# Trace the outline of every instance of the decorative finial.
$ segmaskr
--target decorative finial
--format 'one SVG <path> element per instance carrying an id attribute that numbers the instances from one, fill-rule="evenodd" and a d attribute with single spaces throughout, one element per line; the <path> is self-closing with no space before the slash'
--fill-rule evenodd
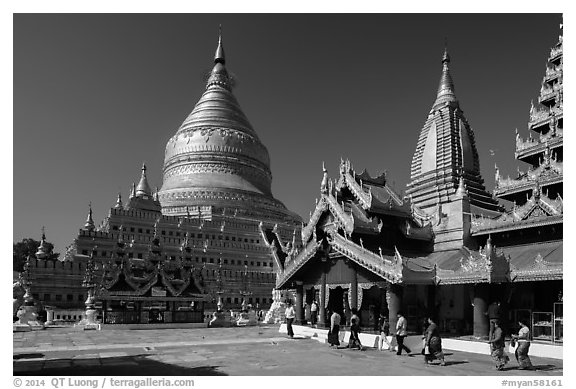
<path id="1" fill-rule="evenodd" d="M 442 64 L 443 64 L 441 77 L 437 93 L 437 97 L 432 109 L 437 109 L 446 104 L 451 103 L 457 103 L 455 92 L 454 84 L 451 76 L 449 70 L 450 57 L 448 53 L 447 47 L 445 47 L 444 52 L 442 58 Z"/>
<path id="2" fill-rule="evenodd" d="M 92 213 L 91 202 L 89 204 L 89 212 L 84 228 L 89 231 L 93 231 L 95 229 L 95 225 L 92 217 Z"/>
<path id="3" fill-rule="evenodd" d="M 447 46 L 448 46 L 447 41 L 447 37 L 445 37 L 445 44 L 444 51 L 442 59 L 442 63 L 446 63 L 446 64 L 450 62 L 450 55 L 449 57 Z"/>
<path id="4" fill-rule="evenodd" d="M 40 260 L 45 259 L 48 255 L 48 250 L 46 242 L 45 232 L 45 228 L 43 225 L 42 230 L 42 236 L 40 244 L 38 247 L 38 251 L 35 254 L 36 258 Z"/>
<path id="5" fill-rule="evenodd" d="M 225 64 L 225 56 L 223 47 L 222 42 L 222 26 L 220 23 L 219 28 L 219 36 L 217 49 L 215 55 L 214 62 L 216 63 L 220 63 Z"/>
<path id="6" fill-rule="evenodd" d="M 130 196 L 128 197 L 133 198 L 136 196 L 136 185 L 134 181 L 132 184 L 130 195 Z"/>
<path id="7" fill-rule="evenodd" d="M 114 208 L 119 209 L 123 208 L 123 205 L 121 196 L 121 192 L 119 190 L 116 204 Z"/>
<path id="8" fill-rule="evenodd" d="M 328 179 L 327 170 L 325 167 L 324 160 L 322 163 L 323 174 L 323 178 L 321 184 L 321 193 L 322 193 L 326 194 L 328 190 L 327 183 L 328 185 Z"/>
<path id="9" fill-rule="evenodd" d="M 151 189 L 148 183 L 146 173 L 147 168 L 146 167 L 145 163 L 143 163 L 142 167 L 141 178 L 139 183 L 135 190 L 135 195 L 139 197 L 142 196 L 150 196 L 151 194 Z"/>

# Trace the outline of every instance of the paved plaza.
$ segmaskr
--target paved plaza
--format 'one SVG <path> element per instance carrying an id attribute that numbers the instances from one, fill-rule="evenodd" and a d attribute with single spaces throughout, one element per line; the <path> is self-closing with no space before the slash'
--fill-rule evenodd
<path id="1" fill-rule="evenodd" d="M 519 371 L 513 359 L 505 371 L 494 371 L 490 356 L 463 352 L 446 350 L 447 366 L 426 366 L 420 354 L 396 356 L 393 352 L 381 352 L 371 349 L 365 351 L 351 350 L 345 348 L 333 349 L 312 339 L 290 339 L 278 333 L 278 326 L 257 327 L 210 329 L 206 328 L 196 329 L 115 330 L 84 331 L 67 328 L 52 328 L 42 331 L 14 333 L 13 359 L 14 375 L 114 375 L 118 376 L 137 375 L 179 375 L 244 375 L 251 376 L 274 375 L 317 375 L 358 375 L 371 376 L 384 375 L 405 376 L 412 375 L 451 376 L 474 375 L 519 376 L 557 376 L 563 374 L 563 360 L 532 357 L 536 371 Z"/>

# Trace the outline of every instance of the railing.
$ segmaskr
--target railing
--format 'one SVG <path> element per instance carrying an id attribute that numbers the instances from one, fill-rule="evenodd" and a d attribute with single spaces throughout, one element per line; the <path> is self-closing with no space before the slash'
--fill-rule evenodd
<path id="1" fill-rule="evenodd" d="M 104 324 L 135 324 L 140 322 L 140 316 L 138 312 L 134 311 L 113 311 L 109 312 L 105 312 L 104 317 Z"/>

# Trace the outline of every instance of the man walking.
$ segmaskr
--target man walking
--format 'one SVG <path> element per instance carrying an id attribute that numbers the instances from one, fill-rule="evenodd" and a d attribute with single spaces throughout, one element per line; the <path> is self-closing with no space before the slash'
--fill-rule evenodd
<path id="1" fill-rule="evenodd" d="M 500 301 L 496 300 L 488 306 L 488 308 L 486 314 L 488 316 L 489 322 L 489 331 L 488 338 L 490 341 L 493 337 L 493 335 L 495 330 L 496 322 L 500 323 Z"/>
<path id="2" fill-rule="evenodd" d="M 311 305 L 310 310 L 311 325 L 313 326 L 316 325 L 317 318 L 318 306 L 315 300 L 314 300 Z"/>
<path id="3" fill-rule="evenodd" d="M 292 326 L 295 316 L 295 311 L 291 301 L 287 301 L 287 307 L 285 311 L 285 315 L 286 319 L 288 336 L 293 339 L 294 335 L 294 334 Z"/>
<path id="4" fill-rule="evenodd" d="M 401 312 L 398 312 L 397 317 L 398 319 L 396 327 L 396 337 L 398 350 L 397 351 L 397 355 L 401 355 L 403 348 L 410 355 L 411 351 L 408 347 L 403 344 L 404 339 L 407 335 L 407 321 Z"/>

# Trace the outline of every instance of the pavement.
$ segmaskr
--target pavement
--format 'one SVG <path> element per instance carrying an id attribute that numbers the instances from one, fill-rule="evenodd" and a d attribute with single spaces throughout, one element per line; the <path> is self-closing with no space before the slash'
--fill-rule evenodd
<path id="1" fill-rule="evenodd" d="M 255 327 L 223 328 L 82 331 L 70 328 L 50 328 L 43 331 L 13 333 L 13 375 L 18 376 L 30 375 L 39 376 L 224 376 L 446 376 L 563 376 L 563 360 L 531 357 L 535 370 L 518 370 L 513 355 L 509 355 L 512 361 L 503 371 L 495 371 L 490 355 L 486 355 L 446 350 L 446 366 L 426 365 L 421 354 L 402 355 L 398 356 L 391 352 L 379 352 L 373 348 L 363 351 L 347 349 L 343 346 L 336 349 L 312 339 L 303 337 L 291 339 L 278 332 L 279 325 Z"/>

